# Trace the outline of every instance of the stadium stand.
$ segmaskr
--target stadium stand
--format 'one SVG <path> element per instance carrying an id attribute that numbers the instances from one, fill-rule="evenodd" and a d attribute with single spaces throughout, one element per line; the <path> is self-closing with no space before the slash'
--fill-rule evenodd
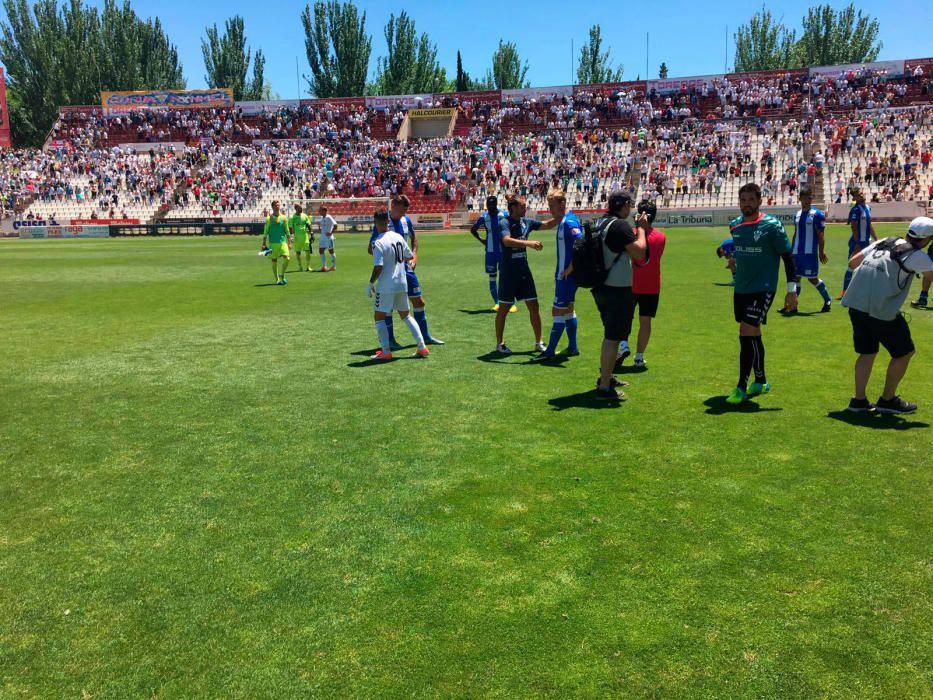
<path id="1" fill-rule="evenodd" d="M 844 201 L 852 187 L 865 188 L 871 201 L 916 201 L 930 208 L 933 195 L 933 58 L 850 66 L 586 86 L 386 98 L 353 98 L 237 104 L 233 109 L 165 109 L 105 111 L 95 106 L 63 107 L 43 150 L 10 150 L 0 165 L 0 191 L 5 215 L 26 219 L 87 220 L 221 217 L 230 220 L 261 220 L 273 199 L 377 197 L 401 191 L 409 195 L 418 214 L 479 210 L 486 195 L 518 192 L 528 197 L 531 209 L 544 209 L 548 187 L 561 185 L 575 209 L 601 209 L 610 191 L 623 186 L 668 208 L 732 207 L 742 183 L 758 180 L 769 205 L 794 204 L 796 191 L 805 183 L 815 189 L 817 205 Z M 426 140 L 399 140 L 409 110 L 418 107 L 456 108 L 452 137 Z"/>

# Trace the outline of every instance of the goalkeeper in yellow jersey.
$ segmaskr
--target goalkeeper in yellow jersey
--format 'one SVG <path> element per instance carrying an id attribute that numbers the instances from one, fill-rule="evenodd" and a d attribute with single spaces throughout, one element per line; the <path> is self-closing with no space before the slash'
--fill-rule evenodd
<path id="1" fill-rule="evenodd" d="M 262 246 L 266 246 L 267 240 L 271 250 L 270 257 L 272 261 L 273 270 L 277 285 L 284 285 L 288 283 L 285 274 L 289 259 L 289 245 L 288 240 L 290 233 L 288 217 L 281 213 L 280 204 L 277 200 L 272 202 L 272 213 L 265 221 Z"/>
<path id="2" fill-rule="evenodd" d="M 301 203 L 294 203 L 295 212 L 289 219 L 289 227 L 294 240 L 292 248 L 296 255 L 300 271 L 310 271 L 310 263 L 311 245 L 313 238 L 311 231 L 312 220 L 310 216 L 304 213 Z"/>

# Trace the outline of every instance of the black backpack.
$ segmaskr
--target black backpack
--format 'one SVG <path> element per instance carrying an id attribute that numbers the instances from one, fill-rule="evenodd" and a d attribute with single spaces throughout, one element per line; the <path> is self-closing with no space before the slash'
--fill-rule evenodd
<path id="1" fill-rule="evenodd" d="M 605 217 L 593 222 L 585 222 L 583 236 L 574 243 L 572 258 L 574 276 L 577 286 L 585 288 L 596 289 L 604 285 L 611 269 L 621 259 L 622 253 L 617 254 L 611 265 L 606 266 L 603 251 L 603 241 L 609 226 L 616 217 Z"/>

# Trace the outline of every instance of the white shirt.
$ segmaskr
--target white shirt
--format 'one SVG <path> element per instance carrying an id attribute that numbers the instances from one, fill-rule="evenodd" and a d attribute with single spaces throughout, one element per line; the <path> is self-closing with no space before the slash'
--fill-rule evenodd
<path id="1" fill-rule="evenodd" d="M 338 222 L 329 213 L 320 220 L 320 227 L 321 235 L 328 237 L 331 235 Z"/>
<path id="2" fill-rule="evenodd" d="M 415 257 L 404 238 L 396 232 L 389 230 L 380 236 L 373 244 L 373 265 L 383 267 L 376 284 L 377 290 L 381 293 L 393 294 L 407 291 L 407 283 L 405 262 Z"/>

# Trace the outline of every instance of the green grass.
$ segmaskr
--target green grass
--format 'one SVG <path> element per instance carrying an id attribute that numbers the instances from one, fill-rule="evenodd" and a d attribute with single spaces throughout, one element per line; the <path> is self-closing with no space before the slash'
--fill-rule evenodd
<path id="1" fill-rule="evenodd" d="M 723 230 L 670 231 L 661 304 L 644 374 L 633 375 L 622 406 L 597 410 L 591 400 L 601 328 L 587 291 L 577 296 L 583 355 L 554 368 L 529 364 L 525 354 L 490 363 L 494 325 L 490 305 L 480 247 L 466 235 L 423 235 L 420 270 L 432 333 L 448 341 L 426 360 L 362 366 L 376 339 L 364 286 L 370 265 L 363 237 L 341 237 L 336 274 L 292 274 L 288 287 L 270 287 L 270 263 L 255 256 L 256 239 L 182 239 L 2 242 L 0 250 L 0 698 L 396 696 L 829 697 L 931 697 L 931 578 L 930 363 L 923 361 L 933 342 L 933 314 L 913 311 L 911 327 L 919 350 L 901 392 L 922 405 L 917 416 L 849 422 L 839 415 L 851 395 L 853 351 L 845 311 L 783 319 L 774 312 L 765 332 L 771 393 L 738 411 L 723 411 L 721 399 L 736 383 L 738 344 L 727 271 L 713 253 Z M 844 230 L 832 227 L 824 276 L 837 297 L 845 254 Z M 541 298 L 549 303 L 555 250 L 549 233 L 545 252 L 532 256 Z M 518 352 L 532 349 L 525 311 L 509 317 L 506 340 Z M 807 285 L 800 308 L 817 312 L 820 297 Z M 878 362 L 869 397 L 879 394 L 884 362 Z"/>

